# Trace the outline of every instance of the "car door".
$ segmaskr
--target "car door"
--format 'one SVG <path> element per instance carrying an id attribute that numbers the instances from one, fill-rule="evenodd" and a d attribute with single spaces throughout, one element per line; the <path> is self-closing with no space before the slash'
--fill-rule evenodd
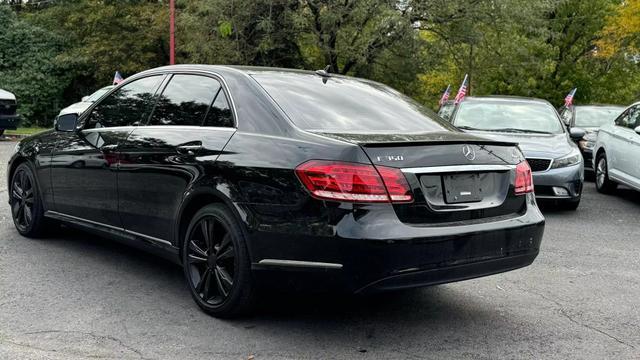
<path id="1" fill-rule="evenodd" d="M 217 158 L 235 131 L 234 121 L 227 94 L 216 77 L 186 73 L 173 75 L 160 95 L 147 125 L 136 128 L 122 145 L 118 179 L 119 207 L 123 225 L 126 230 L 166 244 L 171 242 L 173 228 L 178 211 L 185 194 L 193 183 L 206 175 L 205 171 Z"/>
<path id="2" fill-rule="evenodd" d="M 625 157 L 626 162 L 624 165 L 624 171 L 630 177 L 629 182 L 637 188 L 640 187 L 640 134 L 636 133 L 635 129 L 640 126 L 640 106 L 636 106 L 633 113 L 630 116 L 627 134 L 628 140 L 628 156 Z"/>
<path id="3" fill-rule="evenodd" d="M 97 223 L 114 227 L 121 227 L 118 211 L 116 175 L 117 166 L 118 146 L 140 122 L 146 120 L 152 108 L 155 94 L 161 83 L 164 75 L 156 75 L 135 80 L 124 85 L 101 101 L 87 114 L 81 118 L 83 125 L 81 130 L 74 132 L 60 132 L 51 158 L 51 178 L 56 212 Z"/>
<path id="4" fill-rule="evenodd" d="M 637 105 L 629 108 L 624 112 L 615 120 L 615 124 L 612 128 L 610 136 L 606 145 L 607 146 L 609 171 L 611 176 L 624 182 L 629 182 L 633 177 L 632 173 L 634 172 L 633 168 L 635 164 L 638 153 L 634 153 L 633 141 L 636 134 L 634 130 L 637 118 L 640 114 L 640 110 Z"/>

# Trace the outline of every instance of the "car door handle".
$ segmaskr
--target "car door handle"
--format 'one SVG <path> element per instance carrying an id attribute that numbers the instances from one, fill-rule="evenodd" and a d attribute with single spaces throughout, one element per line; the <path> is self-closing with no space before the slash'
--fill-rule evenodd
<path id="1" fill-rule="evenodd" d="M 181 145 L 177 147 L 177 151 L 179 154 L 190 155 L 194 155 L 203 148 L 202 143 L 193 143 L 189 144 Z"/>

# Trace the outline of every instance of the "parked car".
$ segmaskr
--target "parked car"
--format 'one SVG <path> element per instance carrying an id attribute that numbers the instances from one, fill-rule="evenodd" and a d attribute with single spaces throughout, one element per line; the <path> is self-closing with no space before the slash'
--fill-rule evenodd
<path id="1" fill-rule="evenodd" d="M 593 166 L 596 170 L 596 187 L 599 192 L 606 193 L 612 192 L 621 183 L 640 191 L 640 102 L 627 107 L 612 123 L 603 125 L 598 133 L 594 149 L 595 155 Z"/>
<path id="2" fill-rule="evenodd" d="M 19 124 L 20 118 L 16 113 L 17 109 L 17 103 L 16 98 L 14 94 L 0 88 L 0 136 L 3 135 L 6 129 L 11 130 L 15 130 Z"/>
<path id="3" fill-rule="evenodd" d="M 581 139 L 586 131 L 574 127 L 569 132 L 563 125 L 557 112 L 549 102 L 540 99 L 504 96 L 488 96 L 486 97 L 467 97 L 457 108 L 452 117 L 452 124 L 469 133 L 498 140 L 518 143 L 532 169 L 536 199 L 553 200 L 563 208 L 574 210 L 579 206 L 583 184 L 583 161 L 578 148 L 572 139 Z"/>
<path id="4" fill-rule="evenodd" d="M 112 89 L 115 87 L 111 85 L 101 88 L 88 96 L 84 96 L 81 101 L 68 106 L 60 111 L 59 115 L 62 115 L 72 113 L 81 114 L 85 111 L 95 102 Z"/>
<path id="5" fill-rule="evenodd" d="M 586 131 L 585 136 L 577 141 L 579 147 L 583 156 L 585 171 L 593 172 L 593 150 L 597 136 L 598 129 L 603 125 L 613 122 L 617 116 L 621 114 L 625 107 L 616 105 L 577 105 L 575 106 L 563 106 L 559 111 L 561 117 L 566 126 L 569 128 L 577 127 Z"/>
<path id="6" fill-rule="evenodd" d="M 59 116 L 55 129 L 21 141 L 10 161 L 8 171 L 13 220 L 18 231 L 27 237 L 43 234 L 49 221 L 55 220 L 107 235 L 163 255 L 182 264 L 192 297 L 206 313 L 228 317 L 242 312 L 252 305 L 257 287 L 326 290 L 337 289 L 360 293 L 399 289 L 445 283 L 503 272 L 530 265 L 538 254 L 545 221 L 535 203 L 530 166 L 514 143 L 487 139 L 463 133 L 411 99 L 380 83 L 326 73 L 267 68 L 183 65 L 158 68 L 132 76 L 78 117 L 75 113 Z"/>
<path id="7" fill-rule="evenodd" d="M 448 121 L 450 121 L 452 115 L 455 109 L 455 101 L 453 100 L 449 100 L 444 103 L 443 104 L 438 111 L 438 115 L 439 115 L 444 119 Z"/>

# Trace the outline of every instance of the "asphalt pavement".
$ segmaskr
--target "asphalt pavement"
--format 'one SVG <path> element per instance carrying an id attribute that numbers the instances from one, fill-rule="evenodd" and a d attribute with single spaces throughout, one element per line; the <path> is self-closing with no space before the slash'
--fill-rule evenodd
<path id="1" fill-rule="evenodd" d="M 7 201 L 6 164 L 14 144 L 0 141 L 0 355 L 0 359 L 197 359 L 460 359 L 532 358 L 545 359 L 640 359 L 640 193 L 622 188 L 613 196 L 598 195 L 592 182 L 586 183 L 582 203 L 576 212 L 544 209 L 547 223 L 540 255 L 531 266 L 513 272 L 467 281 L 415 290 L 364 297 L 276 294 L 266 295 L 253 316 L 237 320 L 219 320 L 203 314 L 191 299 L 179 267 L 131 248 L 78 231 L 63 230 L 46 239 L 33 240 L 20 237 L 13 226 Z"/>

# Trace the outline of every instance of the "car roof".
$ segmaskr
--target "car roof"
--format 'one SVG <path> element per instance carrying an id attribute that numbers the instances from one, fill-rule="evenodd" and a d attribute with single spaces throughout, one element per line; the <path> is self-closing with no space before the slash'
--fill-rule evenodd
<path id="1" fill-rule="evenodd" d="M 229 65 L 218 65 L 196 64 L 182 64 L 180 65 L 172 65 L 159 67 L 143 71 L 139 74 L 155 71 L 183 71 L 187 70 L 212 71 L 223 71 L 228 72 L 230 71 L 238 73 L 250 74 L 263 73 L 267 72 L 274 73 L 310 74 L 314 74 L 316 72 L 309 70 L 285 68 L 269 67 L 251 66 Z M 331 76 L 342 76 L 342 75 L 331 73 Z"/>
<path id="2" fill-rule="evenodd" d="M 15 95 L 12 93 L 2 89 L 0 89 L 0 99 L 7 100 L 14 100 L 15 102 L 16 98 Z"/>
<path id="3" fill-rule="evenodd" d="M 574 107 L 607 107 L 626 108 L 627 106 L 628 105 L 611 104 L 582 104 L 578 105 L 574 105 Z"/>
<path id="4" fill-rule="evenodd" d="M 311 75 L 318 75 L 315 70 L 310 70 L 287 68 L 251 66 L 231 65 L 218 65 L 196 64 L 182 64 L 180 65 L 172 65 L 154 68 L 143 71 L 131 76 L 139 77 L 149 73 L 187 71 L 194 71 L 213 72 L 225 76 L 249 76 L 259 74 L 288 74 Z M 377 83 L 372 80 L 339 74 L 329 72 L 331 77 L 354 80 L 369 83 Z"/>

